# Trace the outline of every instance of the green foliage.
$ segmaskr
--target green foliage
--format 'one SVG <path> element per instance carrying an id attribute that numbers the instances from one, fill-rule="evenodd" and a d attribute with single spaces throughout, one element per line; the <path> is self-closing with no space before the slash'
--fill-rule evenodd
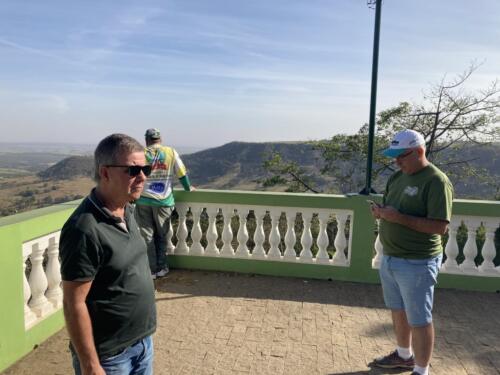
<path id="1" fill-rule="evenodd" d="M 263 181 L 263 186 L 268 187 L 279 185 L 287 185 L 286 192 L 304 192 L 308 191 L 317 192 L 314 188 L 314 184 L 310 177 L 306 175 L 304 170 L 295 162 L 291 161 L 284 161 L 281 155 L 277 152 L 274 152 L 264 158 L 263 167 L 273 175 Z"/>
<path id="2" fill-rule="evenodd" d="M 465 260 L 464 251 L 465 245 L 467 241 L 468 235 L 466 226 L 462 224 L 458 229 L 456 237 L 459 253 L 456 260 L 460 264 Z M 480 226 L 476 233 L 476 244 L 478 251 L 478 253 L 474 260 L 476 265 L 479 265 L 483 263 L 482 251 L 486 238 L 486 232 L 484 226 Z M 493 260 L 495 266 L 500 266 L 500 227 L 495 231 L 494 240 L 496 251 L 496 256 Z M 443 236 L 443 246 L 446 246 L 448 239 L 448 234 Z M 445 255 L 444 260 L 447 259 Z"/>
<path id="3" fill-rule="evenodd" d="M 373 167 L 372 171 L 373 185 L 378 192 L 382 190 L 386 179 L 394 169 L 391 160 L 382 156 L 380 151 L 387 146 L 394 133 L 407 128 L 417 130 L 425 136 L 427 148 L 426 152 L 428 159 L 447 173 L 453 182 L 457 181 L 464 185 L 468 183 L 485 183 L 499 190 L 499 178 L 488 174 L 485 169 L 471 164 L 474 159 L 471 155 L 463 152 L 464 145 L 474 144 L 482 147 L 499 140 L 500 132 L 498 125 L 500 118 L 500 90 L 498 81 L 492 82 L 487 88 L 473 92 L 466 91 L 464 85 L 473 72 L 477 69 L 478 65 L 472 64 L 464 73 L 449 81 L 444 80 L 432 86 L 428 93 L 424 94 L 422 102 L 417 104 L 402 102 L 396 106 L 382 111 L 377 115 L 377 127 L 374 143 Z M 364 186 L 368 145 L 368 125 L 364 124 L 356 134 L 338 134 L 327 140 L 313 142 L 314 149 L 319 150 L 324 163 L 320 173 L 333 176 L 337 190 L 343 193 L 359 191 Z M 283 177 L 295 191 L 313 191 L 304 182 L 297 165 L 282 159 L 279 154 L 275 154 L 263 163 L 266 170 L 274 176 Z"/>

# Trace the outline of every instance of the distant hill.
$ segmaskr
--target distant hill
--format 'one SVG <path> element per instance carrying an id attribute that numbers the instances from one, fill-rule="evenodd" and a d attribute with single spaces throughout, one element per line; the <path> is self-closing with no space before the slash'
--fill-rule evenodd
<path id="1" fill-rule="evenodd" d="M 11 169 L 15 169 L 27 171 L 35 173 L 46 169 L 50 166 L 69 156 L 64 154 L 43 152 L 30 152 L 26 151 L 21 153 L 17 152 L 0 152 L 0 168 Z"/>
<path id="2" fill-rule="evenodd" d="M 92 178 L 94 167 L 93 156 L 70 156 L 43 171 L 38 173 L 38 176 L 44 179 L 58 180 L 71 179 L 78 177 L 88 177 Z"/>
<path id="3" fill-rule="evenodd" d="M 44 153 L 68 155 L 87 155 L 92 153 L 95 148 L 95 145 L 87 144 L 61 143 L 49 143 L 27 142 L 0 142 L 0 152 L 5 152 L 22 154 L 37 153 Z"/>
<path id="4" fill-rule="evenodd" d="M 324 191 L 335 190 L 336 182 L 329 176 L 319 174 L 322 164 L 319 152 L 314 150 L 310 144 L 305 142 L 287 143 L 258 143 L 232 142 L 221 146 L 181 156 L 188 169 L 190 178 L 195 187 L 231 190 L 265 190 L 262 185 L 262 181 L 266 178 L 267 174 L 262 165 L 264 159 L 273 152 L 279 152 L 284 160 L 293 161 L 300 165 L 308 176 L 312 178 L 316 189 Z M 39 174 L 44 179 L 69 179 L 80 176 L 92 177 L 93 165 L 93 160 L 91 156 L 73 156 L 63 160 L 49 168 Z M 459 152 L 461 158 L 465 157 L 473 160 L 470 164 L 475 167 L 480 166 L 488 171 L 489 175 L 494 179 L 500 179 L 500 143 L 491 146 L 480 147 L 473 145 L 465 145 Z M 454 181 L 457 197 L 473 197 L 487 199 L 491 198 L 495 192 L 489 186 L 479 183 L 472 178 L 467 180 Z M 453 154 L 448 157 L 453 161 Z M 364 181 L 362 175 L 359 181 Z"/>
<path id="5" fill-rule="evenodd" d="M 319 152 L 315 151 L 310 144 L 304 142 L 290 143 L 260 143 L 232 142 L 222 146 L 183 156 L 181 156 L 189 171 L 190 178 L 196 186 L 215 189 L 234 189 L 263 190 L 261 182 L 267 174 L 262 165 L 267 156 L 274 152 L 279 152 L 285 160 L 295 162 L 303 167 L 307 174 L 313 177 L 316 185 L 322 186 L 326 184 L 327 179 L 316 172 L 322 167 L 319 158 Z"/>

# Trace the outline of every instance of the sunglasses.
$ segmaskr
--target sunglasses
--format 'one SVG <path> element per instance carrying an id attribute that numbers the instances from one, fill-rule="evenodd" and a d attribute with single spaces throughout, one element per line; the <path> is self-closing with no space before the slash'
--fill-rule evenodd
<path id="1" fill-rule="evenodd" d="M 138 176 L 141 172 L 142 171 L 147 178 L 151 173 L 152 169 L 151 165 L 146 165 L 142 166 L 136 165 L 105 165 L 105 167 L 113 167 L 128 168 L 124 171 L 131 177 L 135 177 Z"/>
<path id="2" fill-rule="evenodd" d="M 414 150 L 410 150 L 402 154 L 401 154 L 395 158 L 398 159 L 403 159 L 410 155 Z"/>

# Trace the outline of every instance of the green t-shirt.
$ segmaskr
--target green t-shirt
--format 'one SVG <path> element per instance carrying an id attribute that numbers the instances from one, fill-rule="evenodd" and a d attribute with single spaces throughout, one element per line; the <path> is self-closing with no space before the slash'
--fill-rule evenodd
<path id="1" fill-rule="evenodd" d="M 79 206 L 64 225 L 61 233 L 60 244 L 61 269 L 62 279 L 66 281 L 93 281 L 86 302 L 92 324 L 95 345 L 99 356 L 104 357 L 115 354 L 139 340 L 152 334 L 156 328 L 156 313 L 154 287 L 150 272 L 145 244 L 131 210 L 131 206 L 127 205 L 125 212 L 125 222 L 127 230 L 123 229 L 117 219 L 110 215 L 92 192 Z"/>
<path id="2" fill-rule="evenodd" d="M 404 214 L 420 217 L 450 221 L 451 215 L 453 195 L 453 186 L 445 174 L 434 165 L 430 164 L 411 176 L 400 171 L 392 175 L 388 181 L 383 201 L 385 205 L 391 206 Z M 443 249 L 440 235 L 418 232 L 400 224 L 392 223 L 382 219 L 380 225 L 380 237 L 385 255 L 413 259 L 424 259 L 440 254 Z"/>

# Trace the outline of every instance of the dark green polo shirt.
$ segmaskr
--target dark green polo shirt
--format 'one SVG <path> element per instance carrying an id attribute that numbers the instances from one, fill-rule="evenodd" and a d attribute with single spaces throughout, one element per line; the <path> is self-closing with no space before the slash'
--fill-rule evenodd
<path id="1" fill-rule="evenodd" d="M 411 176 L 398 171 L 391 176 L 387 183 L 383 201 L 385 205 L 392 206 L 402 213 L 413 216 L 446 221 L 450 221 L 452 209 L 453 192 L 453 186 L 445 174 L 432 164 L 430 164 Z M 380 237 L 385 255 L 411 259 L 424 259 L 432 257 L 441 253 L 443 249 L 440 235 L 418 232 L 403 225 L 382 220 L 380 222 Z"/>
<path id="2" fill-rule="evenodd" d="M 130 205 L 125 208 L 125 221 L 127 229 L 120 227 L 119 218 L 112 217 L 93 192 L 83 201 L 63 226 L 60 239 L 61 274 L 64 281 L 93 281 L 86 302 L 92 323 L 95 345 L 99 356 L 104 357 L 115 354 L 137 341 L 154 333 L 156 326 L 156 315 L 154 287 L 149 268 L 145 242 L 141 236 Z"/>

